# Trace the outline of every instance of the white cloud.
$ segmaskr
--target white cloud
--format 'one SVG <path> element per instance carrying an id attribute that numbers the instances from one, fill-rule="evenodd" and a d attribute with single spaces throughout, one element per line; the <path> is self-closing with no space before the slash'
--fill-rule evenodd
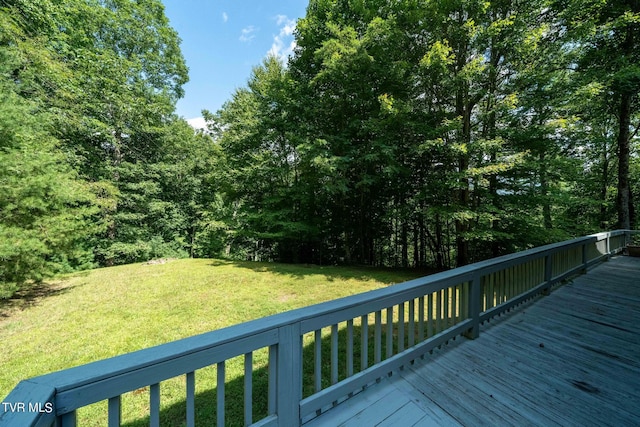
<path id="1" fill-rule="evenodd" d="M 223 12 L 222 15 L 223 22 L 225 22 L 225 24 L 228 20 L 228 16 L 226 12 Z"/>
<path id="2" fill-rule="evenodd" d="M 253 26 L 249 26 L 244 28 L 241 31 L 241 35 L 239 39 L 242 42 L 249 42 L 255 38 L 255 34 L 252 34 L 258 30 Z"/>
<path id="3" fill-rule="evenodd" d="M 198 118 L 187 119 L 187 123 L 193 128 L 197 130 L 202 129 L 206 130 L 207 128 L 205 119 L 202 117 L 196 117 Z"/>
<path id="4" fill-rule="evenodd" d="M 278 15 L 274 18 L 276 19 L 276 23 L 277 25 L 281 25 L 286 22 L 289 21 L 288 17 L 285 15 Z"/>
<path id="5" fill-rule="evenodd" d="M 295 30 L 295 20 L 290 19 L 285 15 L 277 15 L 275 18 L 277 24 L 280 28 L 279 34 L 274 36 L 272 45 L 268 53 L 269 54 L 277 57 L 284 61 L 291 55 L 296 46 L 296 42 L 293 38 L 293 33 Z"/>

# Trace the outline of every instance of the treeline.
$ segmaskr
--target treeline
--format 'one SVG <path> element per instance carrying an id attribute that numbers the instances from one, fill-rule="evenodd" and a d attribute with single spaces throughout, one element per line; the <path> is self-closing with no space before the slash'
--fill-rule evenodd
<path id="1" fill-rule="evenodd" d="M 295 53 L 286 67 L 272 57 L 256 68 L 246 88 L 239 89 L 218 114 L 208 116 L 226 159 L 231 227 L 255 245 L 260 257 L 297 262 L 450 267 L 602 229 L 634 226 L 636 217 L 632 195 L 638 193 L 637 134 L 640 118 L 638 107 L 640 83 L 640 3 L 633 1 L 533 0 L 529 1 L 423 0 L 311 0 L 306 17 L 298 22 Z"/>
<path id="2" fill-rule="evenodd" d="M 218 113 L 205 112 L 210 131 L 195 133 L 174 111 L 188 75 L 176 32 L 169 26 L 160 0 L 0 0 L 0 296 L 10 294 L 24 282 L 38 280 L 57 272 L 168 257 L 225 257 L 323 264 L 343 263 L 446 268 L 597 230 L 633 226 L 637 217 L 633 196 L 639 192 L 640 164 L 637 157 L 640 77 L 640 6 L 636 0 L 579 1 L 575 0 L 488 1 L 470 0 L 312 0 L 297 26 L 295 54 L 285 63 L 268 57 Z"/>
<path id="3" fill-rule="evenodd" d="M 0 297 L 10 296 L 24 282 L 38 281 L 54 273 L 144 260 L 159 257 L 210 256 L 220 251 L 220 239 L 209 238 L 218 232 L 210 216 L 219 196 L 215 187 L 219 149 L 210 138 L 198 134 L 173 112 L 188 76 L 177 33 L 170 27 L 160 0 L 0 0 L 0 213 Z"/>

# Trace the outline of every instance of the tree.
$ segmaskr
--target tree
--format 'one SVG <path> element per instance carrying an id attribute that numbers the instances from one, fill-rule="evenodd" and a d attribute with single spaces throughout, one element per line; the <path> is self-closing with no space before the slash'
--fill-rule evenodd
<path id="1" fill-rule="evenodd" d="M 632 124 L 632 118 L 637 117 L 640 88 L 640 23 L 640 2 L 633 0 L 609 1 L 589 2 L 585 5 L 581 2 L 557 2 L 556 7 L 565 9 L 564 22 L 570 31 L 570 35 L 583 47 L 583 54 L 578 63 L 578 68 L 586 82 L 599 82 L 602 86 L 601 95 L 612 101 L 604 104 L 612 106 L 610 112 L 617 118 L 617 157 L 618 165 L 616 206 L 619 228 L 628 229 L 635 225 L 634 207 L 630 183 L 630 157 L 632 137 L 636 134 L 639 124 Z"/>
<path id="2" fill-rule="evenodd" d="M 80 266 L 85 267 L 92 265 L 92 256 L 84 242 L 98 230 L 91 223 L 91 216 L 96 212 L 95 199 L 89 185 L 79 180 L 77 174 L 68 166 L 64 152 L 60 150 L 59 143 L 51 134 L 52 114 L 46 107 L 45 97 L 60 90 L 60 76 L 67 72 L 43 46 L 48 40 L 29 36 L 9 12 L 3 8 L 0 12 L 0 27 L 4 30 L 0 36 L 0 149 L 0 258 L 0 298 L 8 297 L 28 281 L 40 281 L 53 273 Z"/>
<path id="3" fill-rule="evenodd" d="M 255 67 L 246 87 L 239 89 L 216 116 L 210 116 L 210 121 L 224 129 L 219 141 L 224 152 L 227 171 L 224 187 L 228 202 L 237 207 L 233 213 L 238 230 L 237 243 L 250 244 L 254 259 L 258 252 L 277 254 L 278 259 L 292 261 L 310 261 L 312 240 L 316 239 L 317 230 L 310 214 L 308 193 L 302 190 L 305 185 L 300 178 L 301 155 L 295 132 L 295 123 L 289 108 L 289 77 L 282 63 L 276 57 L 268 57 L 261 66 Z"/>
<path id="4" fill-rule="evenodd" d="M 187 81 L 187 70 L 179 48 L 179 37 L 169 25 L 161 2 L 154 0 L 68 0 L 64 2 L 5 0 L 3 4 L 3 45 L 15 53 L 7 65 L 16 93 L 45 114 L 46 132 L 58 141 L 56 150 L 64 153 L 63 164 L 75 169 L 96 195 L 94 200 L 99 209 L 92 214 L 93 221 L 99 225 L 100 233 L 82 243 L 92 247 L 101 262 L 107 264 L 143 259 L 153 256 L 193 253 L 192 247 L 198 191 L 195 187 L 208 172 L 199 171 L 184 187 L 189 193 L 177 193 L 171 179 L 189 169 L 195 173 L 193 154 L 201 143 L 188 126 L 173 115 L 175 103 L 182 94 L 181 85 Z M 184 140 L 185 158 L 178 158 L 172 133 Z"/>

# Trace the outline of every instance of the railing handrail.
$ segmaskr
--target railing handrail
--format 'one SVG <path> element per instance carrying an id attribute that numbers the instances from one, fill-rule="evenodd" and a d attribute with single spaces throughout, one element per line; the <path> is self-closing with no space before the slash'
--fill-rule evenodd
<path id="1" fill-rule="evenodd" d="M 278 329 L 297 324 L 301 325 L 300 332 L 304 334 L 319 327 L 314 319 L 337 317 L 334 322 L 343 320 L 339 313 L 349 312 L 350 317 L 361 306 L 386 308 L 407 294 L 412 294 L 417 290 L 426 293 L 446 288 L 452 284 L 472 280 L 480 275 L 487 274 L 543 256 L 548 256 L 565 249 L 599 241 L 631 232 L 631 230 L 616 230 L 609 232 L 604 232 L 535 248 L 483 261 L 386 287 L 281 313 L 125 354 L 29 379 L 20 383 L 7 398 L 14 399 L 27 392 L 31 399 L 41 399 L 55 391 L 55 395 L 69 393 L 76 389 L 91 390 L 90 395 L 83 396 L 79 405 L 58 405 L 55 412 L 59 415 L 90 403 L 106 399 L 114 395 L 126 392 L 125 382 L 135 375 L 144 380 L 144 385 L 153 384 L 216 362 L 217 358 L 223 360 L 260 348 L 278 343 Z M 87 388 L 93 384 L 110 384 L 106 389 L 96 393 L 97 388 Z M 171 365 L 173 369 L 152 369 L 162 364 Z M 50 416 L 46 413 L 41 415 L 46 426 Z M 205 354 L 207 358 L 198 362 L 198 357 Z M 0 423 L 4 420 L 4 414 L 0 413 Z"/>

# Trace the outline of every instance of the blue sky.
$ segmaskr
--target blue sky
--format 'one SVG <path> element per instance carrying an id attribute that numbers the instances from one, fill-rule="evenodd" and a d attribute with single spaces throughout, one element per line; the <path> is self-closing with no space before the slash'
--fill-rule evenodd
<path id="1" fill-rule="evenodd" d="M 181 48 L 188 67 L 190 81 L 184 86 L 185 96 L 177 103 L 177 114 L 187 119 L 200 117 L 202 108 L 215 112 L 231 97 L 235 89 L 245 86 L 253 67 L 258 66 L 270 51 L 284 58 L 290 52 L 294 38 L 292 34 L 296 20 L 304 16 L 309 1 L 301 0 L 161 0 L 165 6 L 165 13 L 182 40 Z"/>

